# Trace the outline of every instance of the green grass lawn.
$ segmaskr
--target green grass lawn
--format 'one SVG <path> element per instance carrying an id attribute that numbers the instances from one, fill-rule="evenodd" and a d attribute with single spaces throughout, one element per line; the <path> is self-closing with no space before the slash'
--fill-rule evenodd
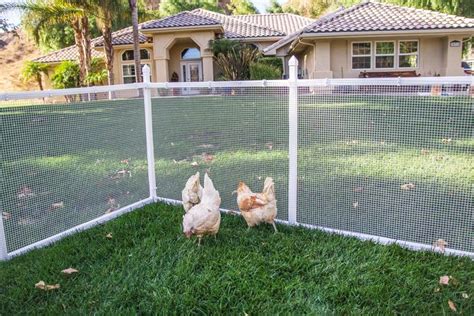
<path id="1" fill-rule="evenodd" d="M 353 314 L 376 315 L 444 315 L 452 313 L 448 305 L 449 300 L 454 303 L 459 314 L 470 315 L 474 314 L 474 262 L 468 258 L 450 257 L 428 252 L 412 252 L 396 246 L 383 246 L 317 231 L 278 225 L 279 233 L 275 234 L 270 226 L 259 226 L 248 231 L 242 217 L 224 215 L 217 239 L 206 238 L 200 247 L 194 242 L 185 238 L 181 231 L 182 208 L 158 204 L 145 207 L 106 224 L 69 237 L 50 247 L 34 251 L 0 264 L 0 315 L 23 314 L 125 314 L 227 314 L 246 315 L 295 314 L 338 315 Z M 60 284 L 59 289 L 46 292 L 33 286 L 41 280 L 49 284 Z M 68 277 L 60 272 L 70 266 L 80 271 L 76 274 Z M 451 276 L 450 285 L 439 285 L 439 277 L 446 275 Z M 111 233 L 112 239 L 105 238 Z"/>
<path id="2" fill-rule="evenodd" d="M 473 207 L 474 155 L 472 97 L 365 96 L 305 95 L 299 99 L 298 222 L 429 244 L 438 239 L 444 239 L 455 249 L 474 251 L 474 228 Z M 143 108 L 142 100 L 132 99 L 75 104 L 29 105 L 25 102 L 0 106 L 0 124 L 2 155 L 0 163 L 0 208 L 4 216 L 9 251 L 15 250 L 148 196 Z M 285 95 L 277 96 L 274 92 L 255 88 L 246 90 L 246 95 L 226 96 L 202 96 L 153 98 L 153 119 L 158 196 L 179 199 L 181 190 L 187 178 L 196 171 L 209 172 L 223 198 L 223 208 L 236 209 L 235 197 L 230 194 L 241 179 L 257 190 L 261 187 L 266 176 L 272 176 L 276 181 L 279 217 L 287 220 L 288 146 L 288 101 Z M 406 183 L 415 183 L 415 190 L 403 191 L 400 186 Z M 32 191 L 26 198 L 19 197 L 26 188 Z M 203 154 L 213 154 L 213 159 L 205 161 Z M 62 207 L 56 208 L 51 205 L 62 202 Z"/>

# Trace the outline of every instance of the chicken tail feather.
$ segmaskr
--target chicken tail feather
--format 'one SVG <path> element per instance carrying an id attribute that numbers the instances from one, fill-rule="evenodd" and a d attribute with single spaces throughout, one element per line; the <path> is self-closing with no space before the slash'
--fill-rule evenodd
<path id="1" fill-rule="evenodd" d="M 220 204 L 220 196 L 218 191 L 216 190 L 212 181 L 206 173 L 204 177 L 203 201 L 203 203 L 207 203 L 211 202 L 212 206 L 216 207 L 218 208 Z"/>
<path id="2" fill-rule="evenodd" d="M 271 177 L 267 177 L 265 180 L 264 185 L 263 192 L 261 193 L 265 194 L 268 200 L 274 200 L 275 198 L 275 193 L 274 182 L 272 178 Z"/>

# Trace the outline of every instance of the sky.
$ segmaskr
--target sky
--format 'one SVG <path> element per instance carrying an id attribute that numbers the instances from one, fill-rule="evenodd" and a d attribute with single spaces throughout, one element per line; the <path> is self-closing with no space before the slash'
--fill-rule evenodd
<path id="1" fill-rule="evenodd" d="M 2 14 L 2 17 L 6 17 L 10 24 L 18 25 L 20 22 L 20 13 L 15 11 L 16 12 L 11 12 L 7 14 Z M 265 8 L 270 5 L 270 0 L 251 0 L 251 1 L 256 7 L 260 13 L 265 13 Z M 11 2 L 17 2 L 20 0 L 0 0 L 0 3 Z M 282 3 L 286 0 L 278 0 L 279 3 Z"/>

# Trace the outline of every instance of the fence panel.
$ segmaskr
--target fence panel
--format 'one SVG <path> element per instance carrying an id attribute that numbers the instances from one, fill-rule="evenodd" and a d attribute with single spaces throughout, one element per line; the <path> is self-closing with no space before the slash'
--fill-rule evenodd
<path id="1" fill-rule="evenodd" d="M 309 85 L 300 87 L 298 103 L 299 107 L 298 194 L 298 222 L 335 229 L 430 245 L 439 239 L 445 240 L 451 248 L 474 253 L 473 231 L 474 225 L 474 200 L 473 183 L 474 175 L 473 142 L 474 130 L 473 99 L 469 94 L 469 86 L 464 84 L 456 85 L 364 85 L 357 79 L 358 85 Z"/>
<path id="2" fill-rule="evenodd" d="M 25 93 L 0 103 L 0 212 L 0 259 L 6 258 L 1 231 L 4 225 L 7 253 L 16 254 L 74 231 L 79 227 L 89 227 L 154 200 L 155 178 L 158 197 L 179 201 L 186 179 L 197 171 L 209 173 L 221 194 L 223 209 L 237 209 L 236 197 L 231 194 L 242 180 L 256 192 L 261 191 L 266 176 L 274 177 L 279 210 L 278 218 L 293 223 L 295 218 L 289 218 L 289 191 L 295 194 L 297 223 L 429 245 L 442 238 L 453 249 L 474 254 L 473 228 L 474 190 L 474 104 L 472 80 L 449 78 L 318 80 L 173 83 L 149 83 Z M 298 122 L 289 120 L 291 96 L 296 96 Z M 290 144 L 296 144 L 296 172 L 289 168 Z M 151 111 L 146 129 L 144 103 Z M 298 185 L 289 190 L 290 174 Z M 1 94 L 0 99 L 7 99 L 13 95 Z M 297 63 L 291 69 L 296 73 Z"/>
<path id="3" fill-rule="evenodd" d="M 7 249 L 9 253 L 120 209 L 148 197 L 147 170 L 143 99 L 137 98 L 137 89 L 116 92 L 114 96 L 123 98 L 115 100 L 83 101 L 109 97 L 108 94 L 79 94 L 51 97 L 43 99 L 0 102 L 1 168 L 0 206 L 5 230 Z"/>
<path id="4" fill-rule="evenodd" d="M 237 210 L 236 197 L 232 195 L 240 180 L 246 182 L 254 192 L 260 192 L 266 176 L 274 177 L 278 204 L 278 218 L 287 220 L 288 164 L 288 87 L 262 87 L 260 82 L 258 87 L 195 88 L 191 90 L 186 88 L 165 88 L 154 91 L 153 95 L 160 95 L 152 100 L 157 186 L 157 196 L 164 198 L 181 200 L 181 192 L 188 177 L 200 170 L 202 182 L 204 172 L 209 173 L 221 195 L 223 208 Z"/>

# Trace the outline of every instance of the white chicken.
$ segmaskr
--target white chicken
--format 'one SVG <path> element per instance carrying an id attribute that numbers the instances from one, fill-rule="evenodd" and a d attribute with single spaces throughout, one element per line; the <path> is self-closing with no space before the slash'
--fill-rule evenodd
<path id="1" fill-rule="evenodd" d="M 219 193 L 215 188 L 211 179 L 205 173 L 204 182 L 204 187 L 202 193 L 202 198 L 200 203 L 192 207 L 183 217 L 183 232 L 187 238 L 189 238 L 194 235 L 198 237 L 198 242 L 199 246 L 203 236 L 208 235 L 216 235 L 219 230 L 221 219 L 220 209 L 221 199 Z"/>
<path id="2" fill-rule="evenodd" d="M 247 223 L 249 228 L 264 222 L 267 223 L 272 224 L 276 233 L 277 229 L 275 224 L 275 220 L 277 213 L 276 201 L 275 196 L 274 182 L 272 178 L 268 177 L 265 180 L 262 193 L 253 193 L 250 189 L 244 182 L 240 182 L 238 188 L 234 193 L 237 193 L 237 202 L 242 215 Z"/>
<path id="3" fill-rule="evenodd" d="M 200 183 L 200 173 L 198 172 L 189 178 L 186 183 L 185 187 L 182 191 L 182 201 L 185 212 L 187 212 L 194 206 L 200 203 L 202 197 L 202 193 L 203 189 Z"/>

